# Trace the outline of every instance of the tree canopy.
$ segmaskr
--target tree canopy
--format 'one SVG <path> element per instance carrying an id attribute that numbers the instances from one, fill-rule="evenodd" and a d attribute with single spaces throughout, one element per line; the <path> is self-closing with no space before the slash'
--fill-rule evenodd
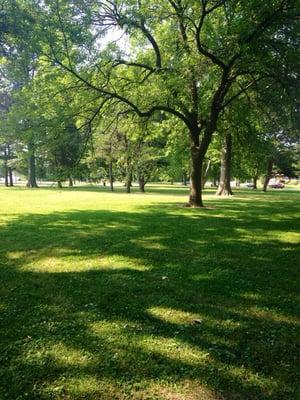
<path id="1" fill-rule="evenodd" d="M 3 22 L 0 38 L 3 70 L 8 70 L 9 79 L 15 90 L 39 93 L 32 99 L 25 100 L 26 106 L 36 110 L 35 122 L 42 127 L 42 137 L 53 138 L 51 148 L 62 165 L 73 163 L 78 157 L 85 137 L 90 138 L 93 131 L 104 129 L 103 118 L 136 121 L 132 130 L 138 131 L 139 124 L 168 123 L 172 128 L 163 130 L 174 139 L 166 139 L 165 143 L 178 143 L 176 148 L 182 155 L 189 151 L 189 161 L 181 160 L 183 173 L 190 173 L 190 192 L 189 205 L 194 207 L 203 206 L 201 182 L 206 155 L 214 136 L 221 135 L 225 125 L 233 129 L 247 124 L 247 111 L 239 113 L 237 104 L 241 102 L 261 121 L 271 114 L 282 123 L 277 132 L 284 130 L 295 121 L 299 106 L 297 85 L 299 67 L 298 0 L 247 1 L 215 0 L 187 1 L 182 0 L 138 1 L 63 0 L 27 1 L 3 1 L 0 17 Z M 68 140 L 71 125 L 78 139 Z M 178 125 L 182 127 L 177 139 L 175 139 Z M 144 129 L 142 135 L 147 136 L 151 130 Z M 65 143 L 70 143 L 70 148 L 63 150 Z M 59 140 L 57 131 L 64 132 Z M 272 130 L 272 121 L 267 129 Z"/>

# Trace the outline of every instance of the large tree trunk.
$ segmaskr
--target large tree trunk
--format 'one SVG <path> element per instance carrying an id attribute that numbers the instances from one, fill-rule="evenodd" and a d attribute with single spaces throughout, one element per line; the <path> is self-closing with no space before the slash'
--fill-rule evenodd
<path id="1" fill-rule="evenodd" d="M 202 174 L 202 168 L 204 157 L 204 152 L 200 150 L 199 141 L 199 134 L 191 132 L 190 139 L 191 168 L 190 182 L 190 186 L 189 207 L 203 207 L 202 196 L 201 178 Z"/>
<path id="2" fill-rule="evenodd" d="M 232 146 L 232 137 L 230 133 L 227 133 L 225 136 L 222 150 L 221 163 L 220 180 L 218 189 L 216 193 L 218 195 L 228 196 L 233 194 L 230 183 L 231 181 L 231 168 Z"/>
<path id="3" fill-rule="evenodd" d="M 190 127 L 190 139 L 191 165 L 191 179 L 189 205 L 192 207 L 204 207 L 202 200 L 202 190 L 201 183 L 203 163 L 207 150 L 212 138 L 212 136 L 216 129 L 217 121 L 220 110 L 220 105 L 226 94 L 226 81 L 228 72 L 224 71 L 221 84 L 214 97 L 211 109 L 210 118 L 206 125 L 205 130 L 201 136 L 201 144 L 200 141 L 201 125 L 197 119 L 191 120 L 192 123 Z M 198 114 L 194 111 L 194 115 Z M 197 104 L 197 99 L 194 98 Z"/>
<path id="4" fill-rule="evenodd" d="M 35 155 L 34 150 L 32 145 L 29 145 L 28 148 L 28 180 L 26 186 L 32 188 L 37 188 L 38 186 L 36 180 L 36 172 Z"/>
<path id="5" fill-rule="evenodd" d="M 113 165 L 112 161 L 110 161 L 109 166 L 109 176 L 110 190 L 112 191 L 114 190 L 114 186 L 113 184 L 114 180 L 113 175 Z"/>
<path id="6" fill-rule="evenodd" d="M 267 174 L 266 174 L 263 186 L 263 191 L 265 192 L 267 191 L 267 187 L 270 180 L 272 176 L 273 165 L 274 161 L 273 158 L 271 158 L 268 160 L 267 169 Z"/>

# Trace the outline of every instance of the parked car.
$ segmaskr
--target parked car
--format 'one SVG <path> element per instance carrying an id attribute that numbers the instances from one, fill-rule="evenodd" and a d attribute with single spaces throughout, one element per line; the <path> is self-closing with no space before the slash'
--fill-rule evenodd
<path id="1" fill-rule="evenodd" d="M 268 185 L 270 188 L 281 189 L 283 189 L 285 187 L 284 183 L 279 181 L 279 182 L 272 183 Z"/>
<path id="2" fill-rule="evenodd" d="M 242 185 L 246 188 L 253 188 L 254 187 L 253 183 L 249 182 L 247 182 Z"/>

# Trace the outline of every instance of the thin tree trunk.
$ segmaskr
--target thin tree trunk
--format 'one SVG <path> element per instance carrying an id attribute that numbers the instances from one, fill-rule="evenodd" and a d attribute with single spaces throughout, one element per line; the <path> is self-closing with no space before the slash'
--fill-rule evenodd
<path id="1" fill-rule="evenodd" d="M 127 174 L 126 187 L 126 192 L 129 193 L 131 192 L 132 180 L 132 173 L 130 168 Z"/>
<path id="2" fill-rule="evenodd" d="M 253 190 L 257 190 L 257 185 L 258 177 L 259 176 L 255 175 L 253 177 Z"/>
<path id="3" fill-rule="evenodd" d="M 202 190 L 204 190 L 207 176 L 210 166 L 211 161 L 209 160 L 208 161 L 204 172 L 202 167 L 202 173 L 201 184 Z"/>
<path id="4" fill-rule="evenodd" d="M 30 188 L 37 188 L 38 186 L 36 180 L 36 167 L 34 150 L 32 144 L 28 145 L 28 155 L 29 153 L 28 161 L 28 179 L 27 184 L 26 186 Z"/>
<path id="5" fill-rule="evenodd" d="M 9 186 L 13 187 L 13 181 L 12 168 L 8 166 L 7 166 L 8 182 Z M 10 146 L 11 145 L 7 144 L 7 159 L 11 159 L 11 151 Z"/>
<path id="6" fill-rule="evenodd" d="M 272 158 L 271 157 L 268 161 L 267 168 L 267 174 L 266 174 L 263 186 L 263 191 L 265 192 L 267 191 L 267 187 L 270 180 L 272 176 L 273 165 L 273 161 L 274 162 Z"/>
<path id="7" fill-rule="evenodd" d="M 5 144 L 4 151 L 4 183 L 7 188 L 9 186 L 8 175 L 8 164 L 9 152 L 7 147 Z"/>
<path id="8" fill-rule="evenodd" d="M 73 187 L 73 180 L 71 176 L 69 178 L 69 187 Z"/>
<path id="9" fill-rule="evenodd" d="M 5 158 L 4 165 L 4 174 L 5 186 L 7 187 L 9 186 L 8 177 L 8 169 L 7 162 L 7 158 Z"/>
<path id="10" fill-rule="evenodd" d="M 139 175 L 138 178 L 139 188 L 140 192 L 145 192 L 145 186 L 146 182 L 145 181 L 145 177 L 143 175 Z"/>
<path id="11" fill-rule="evenodd" d="M 187 176 L 186 172 L 183 172 L 182 177 L 182 184 L 185 186 L 187 186 Z"/>
<path id="12" fill-rule="evenodd" d="M 8 183 L 10 187 L 14 186 L 13 182 L 13 178 L 12 169 L 11 167 L 8 167 L 8 181 L 9 181 Z"/>
<path id="13" fill-rule="evenodd" d="M 227 133 L 224 139 L 222 151 L 221 162 L 220 180 L 218 189 L 216 193 L 218 195 L 228 196 L 233 194 L 230 183 L 231 181 L 231 168 L 232 146 L 232 137 L 230 133 Z"/>
<path id="14" fill-rule="evenodd" d="M 110 161 L 109 166 L 109 177 L 110 189 L 113 193 L 114 189 L 114 188 L 113 181 L 114 183 L 113 172 L 113 165 L 112 161 Z"/>
<path id="15" fill-rule="evenodd" d="M 12 168 L 8 166 L 8 160 L 9 160 L 11 155 L 10 152 L 10 147 L 8 143 L 5 147 L 4 152 L 4 173 L 5 185 L 6 187 L 11 186 L 13 186 L 13 179 L 12 172 Z"/>
<path id="16" fill-rule="evenodd" d="M 57 180 L 57 186 L 58 188 L 62 188 L 63 187 L 62 184 L 61 180 Z"/>

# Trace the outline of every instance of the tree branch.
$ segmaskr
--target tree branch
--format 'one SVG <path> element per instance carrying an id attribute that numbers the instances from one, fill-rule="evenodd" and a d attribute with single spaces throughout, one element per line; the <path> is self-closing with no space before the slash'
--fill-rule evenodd
<path id="1" fill-rule="evenodd" d="M 240 84 L 241 90 L 239 91 L 229 99 L 221 106 L 221 110 L 224 110 L 231 102 L 240 97 L 241 94 L 246 94 L 247 90 L 254 85 L 256 85 L 259 81 L 263 79 L 270 78 L 269 74 L 268 76 L 262 76 L 258 78 L 253 80 L 245 87 L 241 87 L 241 85 Z"/>
<path id="2" fill-rule="evenodd" d="M 226 64 L 215 55 L 204 47 L 201 40 L 201 33 L 204 23 L 206 16 L 217 8 L 224 4 L 225 0 L 218 3 L 214 6 L 208 10 L 206 8 L 207 3 L 206 0 L 201 0 L 201 10 L 202 8 L 200 20 L 198 25 L 196 24 L 194 25 L 196 29 L 195 35 L 196 37 L 196 42 L 197 48 L 199 53 L 210 59 L 214 64 L 218 65 L 221 69 L 225 70 L 227 68 Z"/>
<path id="3" fill-rule="evenodd" d="M 189 119 L 185 115 L 178 111 L 168 106 L 159 105 L 151 107 L 148 111 L 141 111 L 137 105 L 130 100 L 124 96 L 114 92 L 110 92 L 110 91 L 100 87 L 97 87 L 77 73 L 77 72 L 68 66 L 65 65 L 59 60 L 55 57 L 55 61 L 59 66 L 75 76 L 78 80 L 86 84 L 90 88 L 102 94 L 105 98 L 118 100 L 123 103 L 127 105 L 139 116 L 144 118 L 148 118 L 152 116 L 155 112 L 159 111 L 166 112 L 175 116 L 179 118 L 189 127 L 191 127 L 191 123 Z"/>

